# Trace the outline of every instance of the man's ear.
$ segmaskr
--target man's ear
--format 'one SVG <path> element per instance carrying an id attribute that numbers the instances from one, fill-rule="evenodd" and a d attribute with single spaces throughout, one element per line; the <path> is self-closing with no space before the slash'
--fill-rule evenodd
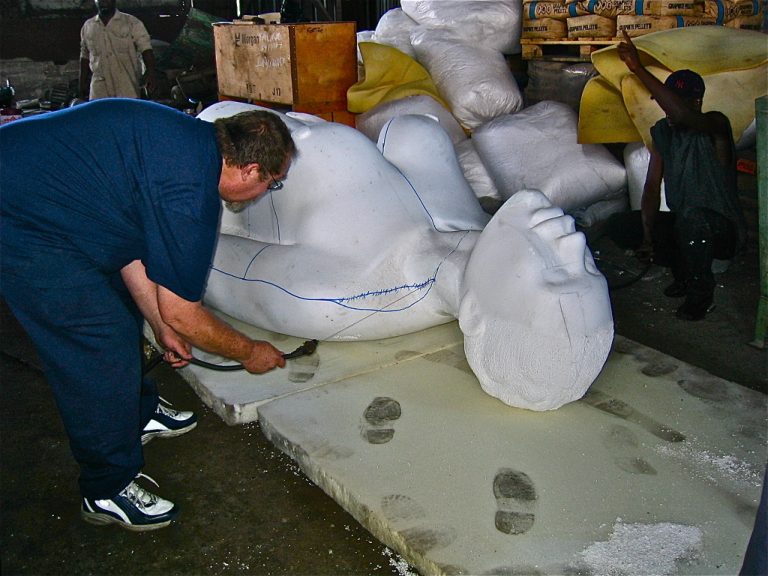
<path id="1" fill-rule="evenodd" d="M 260 171 L 260 165 L 257 163 L 250 163 L 240 168 L 242 180 L 245 182 L 250 179 L 255 178 L 257 182 L 262 180 L 262 175 Z"/>

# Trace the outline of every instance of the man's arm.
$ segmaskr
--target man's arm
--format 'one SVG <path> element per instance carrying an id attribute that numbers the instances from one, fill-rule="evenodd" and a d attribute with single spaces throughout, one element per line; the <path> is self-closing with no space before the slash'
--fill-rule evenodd
<path id="1" fill-rule="evenodd" d="M 146 69 L 144 79 L 144 83 L 148 96 L 152 95 L 156 88 L 156 61 L 153 50 L 149 49 L 142 52 L 142 58 Z"/>
<path id="2" fill-rule="evenodd" d="M 89 60 L 81 58 L 80 61 L 80 68 L 78 88 L 78 94 L 81 99 L 88 99 L 90 92 L 90 81 L 91 73 Z"/>
<path id="3" fill-rule="evenodd" d="M 238 361 L 251 373 L 262 373 L 270 370 L 277 366 L 284 367 L 285 363 L 282 353 L 268 342 L 252 340 L 215 316 L 199 302 L 187 301 L 159 284 L 157 290 L 159 310 L 163 321 L 196 347 Z"/>
<path id="4" fill-rule="evenodd" d="M 138 260 L 132 262 L 121 270 L 122 279 L 132 296 L 143 316 L 147 321 L 152 329 L 159 344 L 168 352 L 172 352 L 173 356 L 166 353 L 165 358 L 173 367 L 178 368 L 188 365 L 185 359 L 191 357 L 191 349 L 189 345 L 184 339 L 162 320 L 159 310 L 157 296 L 157 285 L 148 278 L 143 264 Z"/>
<path id="5" fill-rule="evenodd" d="M 250 373 L 263 373 L 277 366 L 284 367 L 285 363 L 281 352 L 266 342 L 252 340 L 216 317 L 203 307 L 201 302 L 190 302 L 181 298 L 169 290 L 156 284 L 148 278 L 143 264 L 137 260 L 124 267 L 121 271 L 122 278 L 143 315 L 152 328 L 160 344 L 173 353 L 177 360 L 170 359 L 174 368 L 187 365 L 186 359 L 191 357 L 190 344 L 207 351 L 241 362 Z"/>
<path id="6" fill-rule="evenodd" d="M 145 68 L 145 73 L 141 83 L 146 87 L 147 96 L 152 94 L 156 87 L 156 61 L 151 42 L 151 38 L 144 24 L 137 17 L 131 17 L 129 20 L 131 28 L 131 33 L 136 51 L 141 55 Z"/>
<path id="7" fill-rule="evenodd" d="M 645 86 L 663 110 L 670 121 L 676 125 L 716 135 L 728 134 L 730 128 L 726 118 L 722 113 L 704 113 L 689 106 L 684 99 L 668 88 L 659 80 L 648 71 L 642 63 L 638 52 L 626 30 L 622 30 L 624 40 L 617 46 L 620 58 Z"/>

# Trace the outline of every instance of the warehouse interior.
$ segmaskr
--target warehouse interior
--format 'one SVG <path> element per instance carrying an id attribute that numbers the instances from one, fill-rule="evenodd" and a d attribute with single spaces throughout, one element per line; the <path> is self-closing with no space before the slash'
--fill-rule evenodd
<path id="1" fill-rule="evenodd" d="M 0 569 L 7 574 L 248 574 L 281 575 L 468 574 L 468 569 L 433 561 L 432 548 L 382 537 L 365 521 L 366 510 L 349 506 L 311 474 L 299 448 L 285 448 L 293 438 L 279 437 L 256 420 L 232 425 L 188 377 L 162 364 L 152 372 L 164 396 L 180 409 L 194 410 L 201 419 L 196 431 L 180 439 L 154 442 L 145 451 L 148 469 L 161 470 L 163 485 L 181 496 L 184 515 L 167 530 L 139 534 L 84 524 L 77 515 L 77 467 L 69 453 L 66 436 L 33 346 L 4 302 L 0 299 L 0 385 L 5 400 L 0 407 L 0 476 Z M 621 249 L 608 238 L 605 215 L 581 205 L 569 210 L 608 286 L 618 347 L 647 349 L 656 362 L 643 368 L 667 376 L 670 363 L 693 367 L 727 383 L 703 400 L 726 403 L 738 396 L 751 399 L 749 418 L 767 418 L 768 358 L 766 347 L 768 248 L 766 241 L 766 150 L 761 147 L 760 123 L 753 122 L 737 149 L 739 198 L 747 226 L 747 242 L 737 256 L 716 269 L 715 307 L 701 322 L 686 322 L 675 317 L 676 302 L 660 295 L 672 279 L 668 269 L 639 262 L 632 251 Z M 76 104 L 80 26 L 95 12 L 91 1 L 7 0 L 1 5 L 0 75 L 13 117 L 44 114 Z M 221 100 L 249 100 L 223 89 L 215 55 L 214 23 L 281 12 L 282 0 L 118 0 L 118 7 L 140 18 L 151 34 L 161 79 L 152 99 L 192 115 Z M 584 86 L 597 75 L 590 53 L 618 43 L 615 29 L 611 40 L 554 41 L 528 40 L 521 51 L 503 56 L 519 92 L 522 111 L 542 102 L 558 102 L 577 115 Z M 296 3 L 302 15 L 296 22 L 329 24 L 353 21 L 360 40 L 370 39 L 385 14 L 401 9 L 399 0 L 304 0 Z M 353 126 L 365 113 L 318 107 L 292 108 Z M 630 167 L 627 142 L 605 142 L 604 150 L 613 161 Z M 510 565 L 483 574 L 542 574 L 555 572 L 510 561 Z M 700 559 L 694 555 L 681 558 L 666 574 L 695 574 Z M 504 200 L 477 194 L 483 208 L 492 215 Z M 764 7 L 749 22 L 768 35 Z M 353 65 L 357 82 L 366 79 L 359 53 Z M 292 106 L 254 98 L 254 102 L 286 112 Z M 706 565 L 714 573 L 733 573 L 733 558 L 716 569 Z M 566 574 L 598 574 L 582 566 L 567 566 Z M 334 68 L 318 54 L 308 68 Z M 617 208 L 627 210 L 632 201 L 625 189 Z M 753 455 L 756 462 L 765 462 L 764 430 L 761 452 Z"/>

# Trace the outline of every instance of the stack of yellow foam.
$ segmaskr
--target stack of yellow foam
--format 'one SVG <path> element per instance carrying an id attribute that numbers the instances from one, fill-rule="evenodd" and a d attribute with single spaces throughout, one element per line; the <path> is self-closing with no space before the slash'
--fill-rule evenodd
<path id="1" fill-rule="evenodd" d="M 688 68 L 702 75 L 706 88 L 703 104 L 703 111 L 718 110 L 727 115 L 731 122 L 735 139 L 739 138 L 755 117 L 755 100 L 768 93 L 768 35 L 757 32 L 720 26 L 696 26 L 652 33 L 635 38 L 635 44 L 647 69 L 662 82 L 674 70 Z M 579 121 L 579 141 L 583 143 L 614 143 L 642 141 L 650 144 L 650 127 L 663 116 L 663 112 L 634 74 L 630 73 L 618 54 L 616 45 L 592 53 L 592 61 L 599 75 L 588 82 L 582 94 Z"/>
<path id="2" fill-rule="evenodd" d="M 347 105 L 350 112 L 363 113 L 380 104 L 416 95 L 428 95 L 447 108 L 447 104 L 441 97 L 428 71 L 415 60 L 394 47 L 373 42 L 360 42 L 358 46 L 362 56 L 365 68 L 365 78 L 349 88 L 347 94 Z"/>

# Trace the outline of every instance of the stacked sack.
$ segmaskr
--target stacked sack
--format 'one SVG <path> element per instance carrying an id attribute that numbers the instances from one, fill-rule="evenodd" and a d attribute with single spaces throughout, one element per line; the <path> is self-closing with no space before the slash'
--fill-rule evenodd
<path id="1" fill-rule="evenodd" d="M 553 204 L 574 215 L 600 202 L 600 215 L 626 207 L 626 170 L 602 145 L 582 145 L 577 140 L 578 117 L 571 106 L 546 100 L 528 108 L 505 56 L 520 53 L 521 2 L 513 0 L 401 0 L 401 6 L 384 14 L 373 33 L 359 35 L 364 77 L 348 91 L 348 109 L 356 114 L 356 127 L 375 142 L 384 123 L 393 117 L 408 114 L 426 114 L 437 120 L 449 135 L 464 176 L 484 209 L 491 213 L 522 188 L 534 188 L 542 191 Z"/>
<path id="2" fill-rule="evenodd" d="M 624 29 L 632 37 L 662 30 L 699 25 L 723 25 L 731 27 L 757 30 L 761 29 L 763 10 L 761 0 L 578 0 L 570 1 L 535 0 L 523 2 L 522 39 L 561 39 L 610 38 L 619 37 Z"/>
<path id="3" fill-rule="evenodd" d="M 374 41 L 390 45 L 414 58 L 428 70 L 442 96 L 461 125 L 472 130 L 501 114 L 513 112 L 523 107 L 523 97 L 505 59 L 505 54 L 520 53 L 520 8 L 516 0 L 401 0 L 401 8 L 388 11 L 380 20 L 373 36 Z"/>

